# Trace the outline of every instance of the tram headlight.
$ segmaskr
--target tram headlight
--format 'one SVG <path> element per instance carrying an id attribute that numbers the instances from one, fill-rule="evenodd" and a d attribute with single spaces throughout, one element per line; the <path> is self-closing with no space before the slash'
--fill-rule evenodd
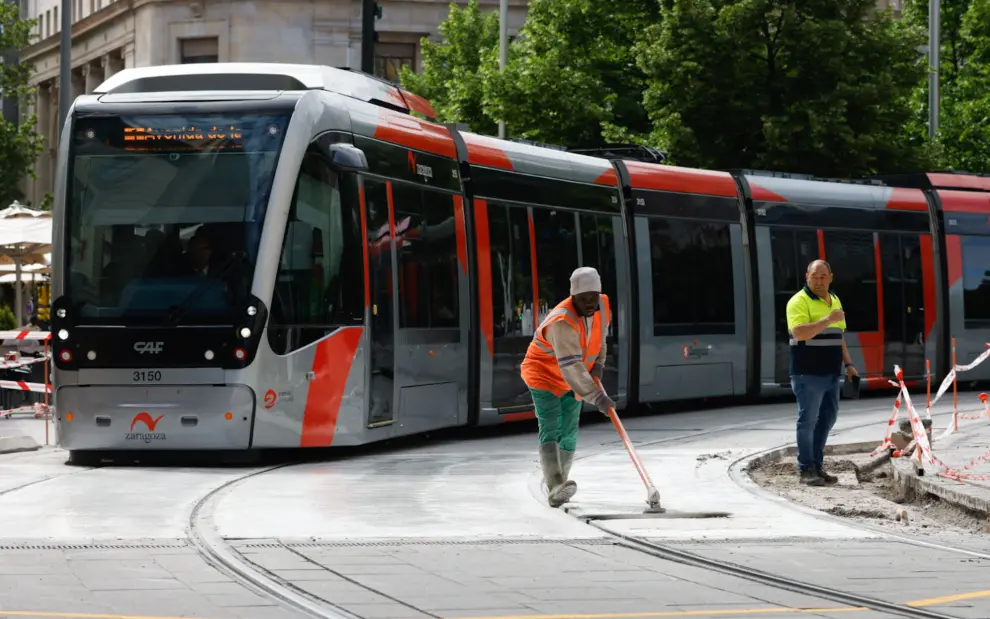
<path id="1" fill-rule="evenodd" d="M 65 318 L 67 314 L 65 308 L 61 308 L 57 310 L 56 315 L 60 318 Z"/>
<path id="2" fill-rule="evenodd" d="M 241 328 L 239 333 L 242 338 L 246 339 L 250 338 L 251 334 L 251 330 L 247 327 L 242 327 L 244 328 Z"/>
<path id="3" fill-rule="evenodd" d="M 69 332 L 65 329 L 60 329 L 57 334 L 59 338 L 60 339 L 64 341 L 64 340 L 68 339 L 69 335 Z"/>
<path id="4" fill-rule="evenodd" d="M 257 313 L 257 309 L 256 307 L 252 305 L 247 308 L 247 315 L 251 316 L 255 316 Z"/>

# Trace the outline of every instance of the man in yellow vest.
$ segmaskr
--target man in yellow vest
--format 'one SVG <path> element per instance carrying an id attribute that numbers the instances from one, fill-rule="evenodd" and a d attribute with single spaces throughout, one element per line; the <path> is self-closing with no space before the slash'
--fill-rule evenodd
<path id="1" fill-rule="evenodd" d="M 576 491 L 576 484 L 568 479 L 576 445 L 582 401 L 588 401 L 605 414 L 615 404 L 594 379 L 601 379 L 606 357 L 606 337 L 611 319 L 608 296 L 601 294 L 601 280 L 596 268 L 582 267 L 574 271 L 570 279 L 570 296 L 555 307 L 537 328 L 521 368 L 521 374 L 532 395 L 539 427 L 539 453 L 550 505 L 557 508 L 571 499 Z"/>
<path id="2" fill-rule="evenodd" d="M 859 375 L 852 363 L 843 335 L 846 328 L 845 315 L 840 298 L 828 289 L 834 277 L 829 264 L 823 260 L 815 260 L 809 264 L 806 274 L 807 284 L 790 299 L 786 306 L 787 325 L 790 336 L 790 375 L 792 388 L 797 400 L 798 410 L 796 431 L 798 464 L 801 482 L 811 486 L 819 486 L 837 483 L 837 478 L 823 469 L 824 451 L 829 434 L 837 419 L 843 370 L 849 378 Z"/>

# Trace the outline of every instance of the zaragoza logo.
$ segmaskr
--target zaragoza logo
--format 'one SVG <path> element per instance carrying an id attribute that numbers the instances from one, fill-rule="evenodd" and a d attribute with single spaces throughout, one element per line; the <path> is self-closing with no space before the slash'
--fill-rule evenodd
<path id="1" fill-rule="evenodd" d="M 146 443 L 157 440 L 166 440 L 166 434 L 155 432 L 158 422 L 164 417 L 164 413 L 153 419 L 148 412 L 139 412 L 132 420 L 128 434 L 126 436 L 126 440 L 135 440 L 142 441 Z M 147 427 L 147 432 L 134 432 L 135 425 L 141 422 Z"/>

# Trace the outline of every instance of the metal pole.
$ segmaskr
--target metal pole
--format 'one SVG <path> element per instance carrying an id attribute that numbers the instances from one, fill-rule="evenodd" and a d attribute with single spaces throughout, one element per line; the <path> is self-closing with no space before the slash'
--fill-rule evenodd
<path id="1" fill-rule="evenodd" d="M 60 75 L 59 82 L 59 124 L 56 131 L 59 135 L 67 117 L 72 97 L 71 68 L 72 56 L 71 51 L 72 7 L 72 0 L 61 0 Z"/>
<path id="2" fill-rule="evenodd" d="M 940 0 L 929 0 L 929 62 L 930 66 L 929 81 L 929 137 L 933 139 L 936 135 L 939 128 L 940 94 L 939 90 L 940 60 Z"/>
<path id="3" fill-rule="evenodd" d="M 508 0 L 500 0 L 500 17 L 499 21 L 500 27 L 500 71 L 504 71 L 507 61 L 508 50 L 507 49 L 508 17 Z M 506 132 L 505 121 L 499 121 L 498 128 L 499 138 L 505 138 Z"/>
<path id="4" fill-rule="evenodd" d="M 374 62 L 375 42 L 374 38 L 375 22 L 375 0 L 363 0 L 362 5 L 361 55 L 361 71 L 370 75 L 374 75 Z"/>

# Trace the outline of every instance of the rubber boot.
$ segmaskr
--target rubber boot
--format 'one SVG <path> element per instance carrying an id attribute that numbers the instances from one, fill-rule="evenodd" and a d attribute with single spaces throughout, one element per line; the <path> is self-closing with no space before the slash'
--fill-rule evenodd
<path id="1" fill-rule="evenodd" d="M 569 474 L 573 462 L 574 452 L 561 449 L 559 449 L 559 455 L 563 477 L 565 482 L 574 483 L 574 491 L 576 494 L 576 482 L 571 481 L 569 478 Z"/>
<path id="2" fill-rule="evenodd" d="M 561 467 L 557 442 L 542 443 L 539 447 L 541 465 L 548 490 L 548 503 L 553 507 L 558 507 L 568 501 L 573 495 L 576 490 L 576 484 L 565 480 Z"/>

